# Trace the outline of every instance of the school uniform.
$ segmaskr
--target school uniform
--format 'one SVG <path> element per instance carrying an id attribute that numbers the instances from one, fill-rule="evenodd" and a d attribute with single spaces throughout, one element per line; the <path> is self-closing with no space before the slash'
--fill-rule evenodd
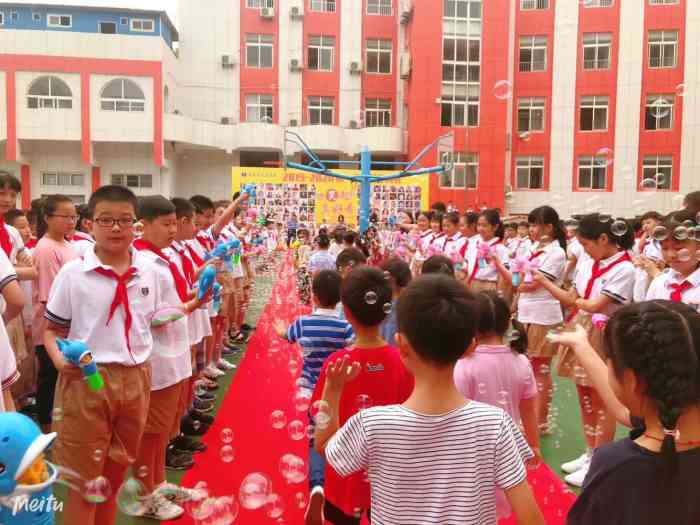
<path id="1" fill-rule="evenodd" d="M 2 393 L 8 390 L 20 380 L 20 373 L 17 367 L 17 361 L 6 330 L 4 322 L 0 319 L 0 380 Z M 18 279 L 13 266 L 4 252 L 0 251 L 0 293 L 10 283 Z M 4 411 L 3 399 L 0 392 L 0 412 Z"/>
<path id="2" fill-rule="evenodd" d="M 663 259 L 661 246 L 659 242 L 655 240 L 648 240 L 641 243 L 641 239 L 636 245 L 634 251 L 635 255 L 642 256 L 654 261 L 662 261 Z M 634 302 L 640 302 L 644 301 L 651 281 L 647 272 L 642 268 L 635 268 L 635 280 L 633 298 Z"/>
<path id="3" fill-rule="evenodd" d="M 94 246 L 94 239 L 88 234 L 81 232 L 76 232 L 73 236 L 69 241 L 73 249 L 77 254 L 79 256 L 83 256 L 88 247 Z"/>
<path id="4" fill-rule="evenodd" d="M 434 237 L 434 234 L 430 229 L 420 233 L 416 241 L 416 249 L 411 262 L 411 268 L 413 275 L 420 275 L 423 262 L 427 259 L 428 249 Z"/>
<path id="5" fill-rule="evenodd" d="M 462 247 L 467 243 L 467 239 L 458 232 L 450 237 L 445 236 L 440 251 L 446 256 L 454 260 L 459 257 L 459 254 Z"/>
<path id="6" fill-rule="evenodd" d="M 500 238 L 495 237 L 486 242 L 479 235 L 478 239 L 470 243 L 466 251 L 465 257 L 468 274 L 468 285 L 476 292 L 484 290 L 496 290 L 498 287 L 499 273 L 494 263 L 480 264 L 478 254 L 478 248 L 480 244 L 485 242 L 492 247 L 492 251 L 493 256 L 499 258 L 502 263 L 508 264 L 509 260 L 507 249 Z"/>
<path id="7" fill-rule="evenodd" d="M 661 299 L 679 302 L 689 305 L 700 311 L 700 268 L 699 268 L 684 279 L 679 273 L 672 269 L 669 269 L 659 275 L 654 279 L 649 287 L 645 300 L 654 300 Z"/>
<path id="8" fill-rule="evenodd" d="M 577 262 L 569 278 L 572 282 L 576 279 L 576 275 L 578 270 L 582 263 L 591 259 L 590 257 L 583 247 L 579 240 L 575 236 L 569 243 L 567 249 L 567 254 L 570 259 L 575 258 Z"/>
<path id="9" fill-rule="evenodd" d="M 44 315 L 53 324 L 68 330 L 67 339 L 85 342 L 105 381 L 105 387 L 98 393 L 90 390 L 79 368 L 71 367 L 60 373 L 56 391 L 53 428 L 58 434 L 53 450 L 56 463 L 76 471 L 85 479 L 93 479 L 102 473 L 103 461 L 86 461 L 85 453 L 101 449 L 107 458 L 126 467 L 134 461 L 146 423 L 152 382 L 150 361 L 154 343 L 150 323 L 153 313 L 167 304 L 169 285 L 152 261 L 136 250 L 131 251 L 131 267 L 120 277 L 112 268 L 102 264 L 95 254 L 94 248 L 89 248 L 82 258 L 73 260 L 62 267 L 54 281 Z M 62 410 L 61 417 L 56 416 L 56 407 Z"/>

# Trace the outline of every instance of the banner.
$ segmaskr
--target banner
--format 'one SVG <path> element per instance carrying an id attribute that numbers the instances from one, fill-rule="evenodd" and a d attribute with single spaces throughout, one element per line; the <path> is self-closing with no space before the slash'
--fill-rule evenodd
<path id="1" fill-rule="evenodd" d="M 295 212 L 300 222 L 314 222 L 318 225 L 336 223 L 339 215 L 343 215 L 347 224 L 357 225 L 359 210 L 359 184 L 291 169 L 256 167 L 233 167 L 232 172 L 232 192 L 239 191 L 242 185 L 252 184 L 256 186 L 257 199 L 255 206 L 260 212 L 271 215 L 276 221 L 284 222 Z M 426 175 L 400 179 L 387 182 L 373 184 L 371 203 L 372 211 L 376 213 L 380 220 L 385 220 L 401 211 L 407 210 L 414 212 L 429 207 L 429 179 Z M 335 170 L 339 173 L 353 176 L 360 175 L 358 170 Z M 373 172 L 373 175 L 390 175 L 397 172 Z"/>

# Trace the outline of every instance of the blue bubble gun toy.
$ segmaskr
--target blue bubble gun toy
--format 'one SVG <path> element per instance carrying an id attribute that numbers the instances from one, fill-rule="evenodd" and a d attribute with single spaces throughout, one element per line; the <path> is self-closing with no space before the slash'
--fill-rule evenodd
<path id="1" fill-rule="evenodd" d="M 204 260 L 207 261 L 216 258 L 223 259 L 229 250 L 228 243 L 224 242 L 220 242 L 215 246 L 213 250 L 212 250 L 206 254 Z"/>
<path id="2" fill-rule="evenodd" d="M 212 296 L 213 300 L 213 306 L 214 312 L 218 314 L 220 310 L 221 306 L 221 301 L 222 297 L 221 294 L 222 290 L 222 286 L 218 283 L 214 283 L 213 288 Z"/>
<path id="3" fill-rule="evenodd" d="M 86 344 L 80 341 L 73 341 L 61 339 L 57 339 L 57 344 L 60 350 L 68 362 L 80 368 L 87 383 L 91 390 L 96 392 L 104 388 L 104 381 L 95 363 L 92 355 Z"/>
<path id="4" fill-rule="evenodd" d="M 209 266 L 201 272 L 198 283 L 198 298 L 200 301 L 203 300 L 206 295 L 213 285 L 216 278 L 216 270 L 211 266 Z"/>
<path id="5" fill-rule="evenodd" d="M 242 251 L 241 243 L 239 239 L 235 239 L 230 241 L 229 245 L 233 255 L 233 263 L 239 265 Z"/>
<path id="6" fill-rule="evenodd" d="M 249 198 L 249 203 L 254 204 L 256 200 L 257 194 L 257 192 L 256 185 L 252 184 L 247 184 L 243 186 L 241 191 L 248 194 Z"/>

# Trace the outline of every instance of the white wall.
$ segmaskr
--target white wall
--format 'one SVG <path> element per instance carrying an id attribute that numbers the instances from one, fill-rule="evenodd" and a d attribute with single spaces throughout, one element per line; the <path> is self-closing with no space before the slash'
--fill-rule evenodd
<path id="1" fill-rule="evenodd" d="M 303 13 L 309 3 L 302 0 L 288 0 L 288 7 L 280 8 L 278 34 L 279 44 L 279 50 L 275 58 L 278 62 L 278 97 L 279 125 L 288 126 L 290 120 L 295 119 L 301 124 L 303 120 L 302 109 L 302 72 L 290 72 L 290 60 L 295 57 L 304 63 L 303 39 L 304 35 L 304 25 L 303 20 L 292 20 L 288 12 L 292 6 L 298 6 Z"/>
<path id="2" fill-rule="evenodd" d="M 228 155 L 222 152 L 199 150 L 201 151 L 190 151 L 183 155 L 179 155 L 176 162 L 176 169 L 177 175 L 174 181 L 173 192 L 176 196 L 189 197 L 195 194 L 203 194 L 215 200 L 231 198 L 232 176 L 231 167 L 239 164 L 239 154 Z"/>
<path id="3" fill-rule="evenodd" d="M 361 95 L 362 87 L 362 75 L 350 75 L 349 66 L 351 62 L 365 63 L 362 51 L 362 25 L 363 1 L 345 1 L 340 3 L 341 11 L 341 33 L 337 59 L 340 70 L 339 121 L 340 127 L 348 127 L 351 120 L 362 122 L 362 99 Z M 398 68 L 398 64 L 391 63 L 393 68 Z"/>
<path id="4" fill-rule="evenodd" d="M 154 164 L 151 144 L 111 144 L 100 144 L 95 147 L 95 162 L 101 169 L 101 185 L 111 184 L 111 175 L 116 174 L 151 174 L 153 183 L 152 188 L 132 189 L 137 195 L 148 195 L 164 193 L 167 188 L 165 184 L 167 176 L 161 174 L 162 169 Z M 167 170 L 162 171 L 167 175 Z"/>
<path id="5" fill-rule="evenodd" d="M 55 142 L 43 141 L 41 142 L 26 142 L 23 148 L 23 153 L 31 167 L 31 193 L 32 199 L 37 198 L 44 194 L 61 194 L 90 196 L 91 188 L 91 169 L 82 163 L 80 142 Z M 83 174 L 83 186 L 42 186 L 41 181 L 41 174 L 46 171 Z M 19 176 L 19 168 L 15 172 Z"/>
<path id="6" fill-rule="evenodd" d="M 90 80 L 91 102 L 91 137 L 94 142 L 153 142 L 154 122 L 153 79 L 146 77 L 125 77 L 135 82 L 143 91 L 145 98 L 145 112 L 129 112 L 105 111 L 101 109 L 101 93 L 108 81 L 119 77 L 99 75 L 93 75 Z"/>
<path id="7" fill-rule="evenodd" d="M 7 136 L 7 121 L 6 114 L 7 116 L 6 105 L 6 75 L 4 71 L 0 71 L 0 141 L 6 140 Z"/>
<path id="8" fill-rule="evenodd" d="M 700 100 L 698 92 L 700 85 L 700 56 L 697 38 L 700 33 L 700 2 L 690 0 L 686 7 L 685 85 L 683 101 L 682 143 L 681 160 L 681 194 L 700 189 Z"/>

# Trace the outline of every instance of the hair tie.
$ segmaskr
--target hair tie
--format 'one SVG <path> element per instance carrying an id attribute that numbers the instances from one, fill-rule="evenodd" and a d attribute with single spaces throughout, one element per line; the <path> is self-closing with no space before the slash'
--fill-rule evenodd
<path id="1" fill-rule="evenodd" d="M 675 441 L 679 441 L 680 439 L 680 431 L 677 429 L 668 429 L 664 428 L 663 431 L 665 436 L 671 436 Z"/>

